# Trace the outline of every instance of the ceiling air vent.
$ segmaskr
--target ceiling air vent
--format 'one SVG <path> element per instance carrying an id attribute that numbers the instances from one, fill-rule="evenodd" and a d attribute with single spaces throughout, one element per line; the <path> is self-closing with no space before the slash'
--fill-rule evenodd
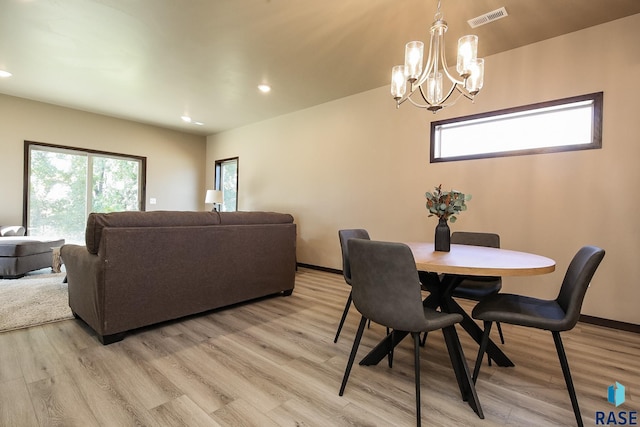
<path id="1" fill-rule="evenodd" d="M 473 28 L 475 28 L 505 17 L 508 16 L 507 12 L 504 6 L 500 8 L 495 10 L 474 18 L 467 21 L 469 25 Z"/>

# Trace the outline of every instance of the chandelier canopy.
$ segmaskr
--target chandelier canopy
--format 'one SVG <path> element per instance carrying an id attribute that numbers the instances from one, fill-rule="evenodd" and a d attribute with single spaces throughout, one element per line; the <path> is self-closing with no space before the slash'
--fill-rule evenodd
<path id="1" fill-rule="evenodd" d="M 396 66 L 392 70 L 391 93 L 396 101 L 398 107 L 407 100 L 415 106 L 421 108 L 425 108 L 435 113 L 444 107 L 451 106 L 462 96 L 473 101 L 475 96 L 483 86 L 484 70 L 484 60 L 477 57 L 478 36 L 472 35 L 463 36 L 458 41 L 458 47 L 456 71 L 459 77 L 452 76 L 448 69 L 445 53 L 445 43 L 444 36 L 448 28 L 447 24 L 440 10 L 442 0 L 438 0 L 437 10 L 430 31 L 430 38 L 429 53 L 423 68 L 424 43 L 420 41 L 412 41 L 407 44 L 405 50 L 405 64 Z M 444 90 L 444 75 L 452 85 L 447 91 Z M 418 90 L 423 101 L 415 101 L 412 96 Z M 458 92 L 456 96 L 449 102 L 454 92 Z"/>

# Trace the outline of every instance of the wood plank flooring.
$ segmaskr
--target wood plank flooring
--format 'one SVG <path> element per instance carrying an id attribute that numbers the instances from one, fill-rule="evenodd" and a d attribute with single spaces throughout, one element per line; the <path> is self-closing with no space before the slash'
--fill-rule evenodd
<path id="1" fill-rule="evenodd" d="M 340 275 L 302 268 L 297 272 L 295 292 L 289 297 L 274 297 L 136 331 L 118 343 L 103 347 L 80 320 L 71 320 L 0 334 L 0 426 L 331 426 L 415 426 L 412 342 L 406 339 L 397 347 L 392 370 L 385 361 L 373 367 L 354 366 L 343 398 L 337 394 L 360 315 L 352 308 L 337 345 L 332 342 L 349 290 Z M 517 366 L 509 368 L 483 366 L 476 388 L 486 417 L 482 421 L 460 397 L 441 333 L 431 333 L 422 354 L 422 424 L 437 426 L 547 426 L 576 425 L 550 333 L 504 325 L 506 344 L 502 347 Z M 581 324 L 563 336 L 585 424 L 595 426 L 595 411 L 640 410 L 640 335 L 586 324 Z M 617 409 L 606 401 L 607 387 L 617 381 L 627 387 L 626 402 Z M 358 360 L 384 335 L 384 327 L 374 324 L 364 333 Z M 468 363 L 472 367 L 478 347 L 462 330 L 460 336 Z M 473 303 L 463 302 L 469 310 Z"/>

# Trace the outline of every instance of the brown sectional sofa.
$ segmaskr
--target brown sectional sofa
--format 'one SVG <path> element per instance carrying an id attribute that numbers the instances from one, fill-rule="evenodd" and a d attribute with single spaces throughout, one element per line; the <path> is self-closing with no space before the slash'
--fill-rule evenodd
<path id="1" fill-rule="evenodd" d="M 53 257 L 52 248 L 61 246 L 66 242 L 62 239 L 56 240 L 50 240 L 42 238 L 25 236 L 25 229 L 21 226 L 0 226 L 0 278 L 18 278 L 24 276 L 27 272 L 52 266 Z"/>
<path id="2" fill-rule="evenodd" d="M 290 295 L 294 287 L 296 263 L 295 249 L 296 239 L 296 226 L 291 215 L 271 212 L 194 212 L 153 211 L 149 212 L 121 212 L 89 215 L 86 230 L 86 246 L 63 245 L 61 254 L 66 266 L 69 294 L 69 304 L 74 314 L 86 322 L 96 333 L 103 345 L 123 339 L 126 331 L 182 317 L 277 293 Z"/>

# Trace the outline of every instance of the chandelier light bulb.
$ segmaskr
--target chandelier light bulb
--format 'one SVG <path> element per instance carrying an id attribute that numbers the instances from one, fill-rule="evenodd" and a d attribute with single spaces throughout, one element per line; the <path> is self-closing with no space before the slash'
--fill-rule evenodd
<path id="1" fill-rule="evenodd" d="M 484 72 L 484 59 L 475 59 L 470 65 L 470 75 L 466 81 L 466 88 L 470 94 L 474 95 L 478 93 L 483 86 Z"/>
<path id="2" fill-rule="evenodd" d="M 400 99 L 405 95 L 406 91 L 406 66 L 403 65 L 393 66 L 392 73 L 392 78 L 391 91 L 392 95 L 396 100 Z"/>
<path id="3" fill-rule="evenodd" d="M 441 72 L 430 74 L 427 78 L 427 89 L 426 93 L 427 101 L 432 104 L 437 104 L 443 100 L 443 76 Z"/>
<path id="4" fill-rule="evenodd" d="M 459 75 L 466 78 L 470 73 L 472 64 L 477 58 L 477 51 L 478 37 L 474 35 L 468 35 L 460 38 L 458 42 L 457 71 Z"/>
<path id="5" fill-rule="evenodd" d="M 405 63 L 407 78 L 410 82 L 417 80 L 420 76 L 422 72 L 422 67 L 424 47 L 424 43 L 420 41 L 413 41 L 406 44 L 405 51 Z"/>

